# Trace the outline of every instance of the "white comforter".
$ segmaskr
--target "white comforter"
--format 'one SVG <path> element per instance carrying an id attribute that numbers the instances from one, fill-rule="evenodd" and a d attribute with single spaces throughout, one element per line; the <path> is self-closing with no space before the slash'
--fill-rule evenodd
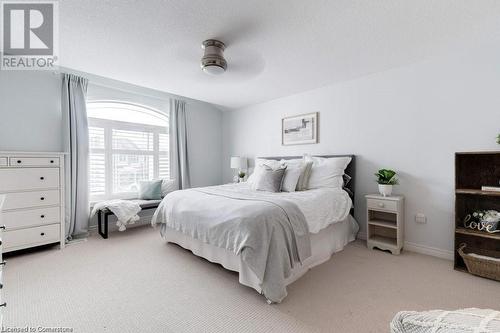
<path id="1" fill-rule="evenodd" d="M 339 189 L 327 188 L 313 189 L 304 191 L 288 192 L 280 192 L 276 193 L 261 191 L 256 191 L 251 189 L 249 184 L 245 183 L 227 184 L 219 187 L 238 193 L 255 196 L 259 198 L 279 198 L 292 201 L 300 208 L 306 219 L 310 233 L 317 233 L 331 224 L 345 220 L 349 214 L 352 205 L 352 201 L 346 191 Z"/>

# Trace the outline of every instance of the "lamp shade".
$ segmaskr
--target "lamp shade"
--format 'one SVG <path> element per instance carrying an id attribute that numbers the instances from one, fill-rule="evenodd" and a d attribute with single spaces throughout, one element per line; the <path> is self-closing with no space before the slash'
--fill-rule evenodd
<path id="1" fill-rule="evenodd" d="M 231 157 L 231 168 L 234 169 L 246 169 L 247 167 L 247 160 L 245 157 L 233 156 L 235 157 Z"/>

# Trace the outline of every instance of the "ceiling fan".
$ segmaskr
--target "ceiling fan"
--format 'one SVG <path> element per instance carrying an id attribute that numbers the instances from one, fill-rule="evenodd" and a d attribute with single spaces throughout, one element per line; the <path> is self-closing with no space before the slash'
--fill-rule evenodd
<path id="1" fill-rule="evenodd" d="M 225 44 L 219 40 L 213 39 L 208 39 L 202 42 L 202 47 L 204 50 L 204 54 L 201 60 L 201 67 L 204 72 L 211 75 L 219 75 L 225 72 L 227 68 L 227 62 L 224 57 Z"/>

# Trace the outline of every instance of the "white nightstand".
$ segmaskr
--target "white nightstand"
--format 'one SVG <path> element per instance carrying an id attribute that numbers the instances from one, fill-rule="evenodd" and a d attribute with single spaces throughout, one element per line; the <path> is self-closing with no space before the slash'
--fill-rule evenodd
<path id="1" fill-rule="evenodd" d="M 370 250 L 376 247 L 383 250 L 389 250 L 393 254 L 399 254 L 403 246 L 404 236 L 403 238 L 404 222 L 404 196 L 392 196 L 386 197 L 379 195 L 366 195 L 367 205 L 367 245 Z"/>

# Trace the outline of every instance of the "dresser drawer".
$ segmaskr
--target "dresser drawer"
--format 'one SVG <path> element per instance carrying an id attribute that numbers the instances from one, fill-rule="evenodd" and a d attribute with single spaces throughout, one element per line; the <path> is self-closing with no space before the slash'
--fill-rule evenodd
<path id="1" fill-rule="evenodd" d="M 378 209 L 397 212 L 398 209 L 396 201 L 385 200 L 371 199 L 367 199 L 367 204 L 368 208 L 373 209 Z"/>
<path id="2" fill-rule="evenodd" d="M 7 166 L 8 164 L 8 159 L 5 157 L 0 157 L 0 166 Z"/>
<path id="3" fill-rule="evenodd" d="M 4 232 L 4 237 L 3 241 L 4 249 L 4 253 L 12 249 L 24 247 L 30 245 L 34 246 L 39 245 L 53 243 L 60 241 L 60 224 L 51 224 L 53 225 L 42 226 L 30 228 L 8 231 Z"/>
<path id="4" fill-rule="evenodd" d="M 3 210 L 8 210 L 26 208 L 31 208 L 47 206 L 56 205 L 60 205 L 60 197 L 59 190 L 47 190 L 43 191 L 26 192 L 14 193 L 7 193 L 4 205 Z"/>
<path id="5" fill-rule="evenodd" d="M 9 160 L 9 165 L 12 166 L 25 166 L 23 167 L 30 166 L 59 166 L 59 157 L 10 157 Z"/>
<path id="6" fill-rule="evenodd" d="M 0 191 L 18 191 L 39 189 L 48 188 L 59 188 L 59 168 L 24 168 L 14 169 L 10 169 L 0 169 Z"/>
<path id="7" fill-rule="evenodd" d="M 47 207 L 43 208 L 32 209 L 12 211 L 7 211 L 3 213 L 3 223 L 6 227 L 7 231 L 8 230 L 23 228 L 33 226 L 57 223 L 61 222 L 60 213 L 60 207 Z"/>

